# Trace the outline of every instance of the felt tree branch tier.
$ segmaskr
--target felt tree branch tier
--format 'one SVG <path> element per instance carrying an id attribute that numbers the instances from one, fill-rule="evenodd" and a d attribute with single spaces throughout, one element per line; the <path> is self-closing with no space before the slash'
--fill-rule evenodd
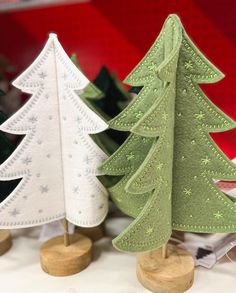
<path id="1" fill-rule="evenodd" d="M 111 197 L 120 209 L 136 219 L 113 242 L 116 247 L 121 250 L 135 252 L 152 250 L 161 246 L 169 240 L 172 229 L 197 232 L 236 232 L 236 207 L 231 198 L 220 191 L 214 184 L 213 179 L 236 180 L 236 168 L 220 150 L 211 138 L 209 133 L 228 130 L 235 127 L 236 123 L 220 111 L 208 98 L 200 88 L 199 84 L 216 82 L 222 79 L 223 75 L 199 50 L 193 43 L 185 31 L 177 15 L 170 15 L 167 19 L 159 36 L 145 56 L 124 81 L 130 85 L 142 87 L 136 98 L 117 116 L 109 122 L 109 127 L 122 131 L 129 131 L 130 135 L 123 145 L 109 158 L 103 164 L 99 169 L 108 175 L 122 176 L 121 180 L 110 189 Z"/>

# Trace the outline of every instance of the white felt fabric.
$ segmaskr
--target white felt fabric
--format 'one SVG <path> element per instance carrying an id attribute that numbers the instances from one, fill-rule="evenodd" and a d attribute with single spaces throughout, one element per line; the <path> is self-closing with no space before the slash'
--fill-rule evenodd
<path id="1" fill-rule="evenodd" d="M 50 34 L 48 41 L 37 59 L 13 82 L 14 86 L 32 95 L 25 105 L 2 125 L 0 129 L 5 132 L 26 135 L 14 152 L 0 167 L 0 180 L 8 180 L 22 178 L 21 182 L 16 188 L 0 205 L 0 228 L 15 228 L 33 226 L 54 221 L 65 217 L 75 225 L 89 227 L 98 225 L 105 218 L 108 208 L 108 195 L 106 190 L 97 178 L 97 168 L 107 157 L 101 149 L 94 143 L 89 134 L 101 132 L 107 128 L 107 124 L 83 103 L 75 91 L 84 89 L 89 81 L 77 68 L 64 51 L 55 34 Z"/>

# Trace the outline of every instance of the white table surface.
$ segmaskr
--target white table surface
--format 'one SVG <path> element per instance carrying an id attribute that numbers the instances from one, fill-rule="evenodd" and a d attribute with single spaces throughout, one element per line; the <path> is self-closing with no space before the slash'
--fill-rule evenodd
<path id="1" fill-rule="evenodd" d="M 78 274 L 67 277 L 53 277 L 48 275 L 41 270 L 39 260 L 39 251 L 40 243 L 37 238 L 40 232 L 40 227 L 31 229 L 21 229 L 17 231 L 13 231 L 13 238 L 14 244 L 10 251 L 0 257 L 0 292 L 3 293 L 146 293 L 150 292 L 142 287 L 137 280 L 135 273 L 135 256 L 117 251 L 112 246 L 111 241 L 111 237 L 105 237 L 94 244 L 94 259 L 87 269 Z M 191 293 L 236 293 L 236 263 L 232 263 L 224 259 L 211 270 L 201 268 L 197 268 L 195 274 L 195 281 L 193 287 L 186 292 Z M 113 219 L 114 230 L 117 229 L 117 224 Z M 109 223 L 109 230 L 111 226 Z"/>

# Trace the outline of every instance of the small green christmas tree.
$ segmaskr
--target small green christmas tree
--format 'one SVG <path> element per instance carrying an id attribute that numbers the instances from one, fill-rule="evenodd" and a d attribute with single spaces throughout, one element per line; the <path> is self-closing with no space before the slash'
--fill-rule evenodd
<path id="1" fill-rule="evenodd" d="M 125 80 L 129 84 L 136 87 L 142 87 L 136 98 L 116 117 L 110 121 L 109 126 L 120 131 L 130 131 L 130 136 L 120 148 L 101 166 L 101 170 L 108 175 L 122 176 L 119 182 L 110 189 L 111 196 L 119 208 L 136 219 L 113 242 L 114 246 L 121 250 L 134 252 L 151 250 L 160 247 L 169 240 L 172 229 L 196 232 L 236 232 L 236 207 L 230 198 L 218 190 L 214 183 L 213 179 L 236 180 L 236 168 L 219 149 L 209 135 L 209 132 L 218 132 L 234 128 L 236 123 L 220 111 L 206 96 L 197 84 L 204 83 L 213 83 L 223 78 L 223 74 L 203 56 L 187 35 L 177 15 L 170 15 L 167 19 L 159 36 L 145 56 Z"/>

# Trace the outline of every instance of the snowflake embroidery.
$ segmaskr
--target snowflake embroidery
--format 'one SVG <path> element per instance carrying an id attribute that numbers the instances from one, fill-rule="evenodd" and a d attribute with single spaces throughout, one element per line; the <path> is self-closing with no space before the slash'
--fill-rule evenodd
<path id="1" fill-rule="evenodd" d="M 49 190 L 48 186 L 46 185 L 41 185 L 39 189 L 41 193 L 47 193 Z"/>
<path id="2" fill-rule="evenodd" d="M 153 61 L 151 64 L 147 66 L 149 70 L 153 70 L 152 71 L 156 70 L 158 66 L 157 67 L 157 63 L 156 65 Z"/>
<path id="3" fill-rule="evenodd" d="M 187 60 L 184 64 L 185 68 L 188 69 L 192 69 L 193 67 L 192 61 L 190 59 L 188 62 Z"/>
<path id="4" fill-rule="evenodd" d="M 78 116 L 76 119 L 76 121 L 79 125 L 81 123 L 82 119 L 82 118 Z"/>
<path id="5" fill-rule="evenodd" d="M 44 72 L 39 73 L 38 75 L 41 79 L 45 79 L 47 76 L 48 75 Z"/>
<path id="6" fill-rule="evenodd" d="M 15 209 L 9 212 L 9 213 L 11 217 L 15 217 L 20 214 L 20 211 L 15 208 Z"/>
<path id="7" fill-rule="evenodd" d="M 130 161 L 134 159 L 135 157 L 133 153 L 131 152 L 130 154 L 126 155 L 127 160 Z"/>
<path id="8" fill-rule="evenodd" d="M 146 231 L 147 236 L 148 235 L 151 235 L 153 232 L 153 227 L 151 227 L 149 226 Z"/>
<path id="9" fill-rule="evenodd" d="M 32 123 L 36 123 L 38 120 L 36 116 L 32 116 L 28 118 L 28 121 Z"/>
<path id="10" fill-rule="evenodd" d="M 84 159 L 83 161 L 88 165 L 89 163 L 93 161 L 94 160 L 87 155 Z"/>
<path id="11" fill-rule="evenodd" d="M 183 191 L 184 194 L 188 196 L 189 196 L 193 193 L 192 192 L 191 188 L 187 189 L 188 188 L 184 188 Z"/>
<path id="12" fill-rule="evenodd" d="M 205 114 L 201 111 L 193 116 L 197 117 L 195 118 L 199 120 L 203 120 L 205 118 Z"/>
<path id="13" fill-rule="evenodd" d="M 162 163 L 158 163 L 157 168 L 159 170 L 161 170 L 162 169 L 164 164 Z"/>
<path id="14" fill-rule="evenodd" d="M 219 212 L 214 213 L 213 215 L 216 219 L 220 219 L 223 218 L 223 214 L 218 211 Z"/>
<path id="15" fill-rule="evenodd" d="M 207 155 L 206 157 L 201 159 L 201 163 L 205 165 L 209 164 L 211 160 L 210 159 Z"/>
<path id="16" fill-rule="evenodd" d="M 68 77 L 68 76 L 65 72 L 62 77 L 65 81 Z"/>
<path id="17" fill-rule="evenodd" d="M 78 194 L 79 192 L 79 186 L 77 186 L 73 188 L 73 192 L 74 194 Z"/>
<path id="18" fill-rule="evenodd" d="M 22 158 L 22 163 L 26 165 L 30 164 L 32 162 L 32 158 L 31 158 L 27 156 L 27 158 L 26 156 L 23 160 Z"/>

